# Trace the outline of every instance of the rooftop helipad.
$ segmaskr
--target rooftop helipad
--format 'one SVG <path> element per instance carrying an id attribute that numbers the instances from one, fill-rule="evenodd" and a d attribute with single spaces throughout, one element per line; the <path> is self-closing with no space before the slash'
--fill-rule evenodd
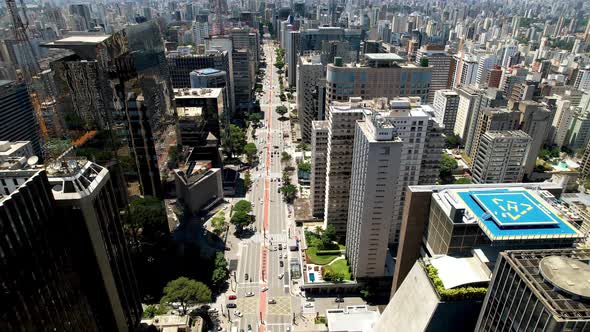
<path id="1" fill-rule="evenodd" d="M 506 189 L 466 190 L 456 190 L 455 193 L 465 205 L 467 212 L 476 219 L 481 228 L 491 240 L 512 240 L 542 238 L 578 238 L 584 236 L 559 214 L 553 207 L 533 191 L 523 188 Z"/>

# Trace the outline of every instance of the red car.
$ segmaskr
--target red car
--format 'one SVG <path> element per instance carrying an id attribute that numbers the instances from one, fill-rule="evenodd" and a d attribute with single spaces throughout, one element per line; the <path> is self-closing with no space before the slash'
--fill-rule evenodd
<path id="1" fill-rule="evenodd" d="M 233 300 L 237 299 L 237 296 L 234 294 L 230 295 L 228 297 L 229 300 Z"/>

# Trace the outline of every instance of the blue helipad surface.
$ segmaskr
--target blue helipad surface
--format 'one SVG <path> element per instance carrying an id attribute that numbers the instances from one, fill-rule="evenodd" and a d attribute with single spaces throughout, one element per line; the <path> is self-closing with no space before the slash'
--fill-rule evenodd
<path id="1" fill-rule="evenodd" d="M 465 191 L 456 191 L 457 195 L 463 200 L 471 214 L 476 217 L 481 228 L 492 240 L 498 240 L 532 238 L 559 238 L 582 237 L 583 235 L 573 228 L 570 224 L 559 217 L 538 198 L 524 188 L 518 190 L 500 189 Z"/>
<path id="2" fill-rule="evenodd" d="M 482 208 L 487 213 L 494 219 L 497 224 L 501 226 L 548 225 L 559 223 L 559 218 L 552 213 L 532 196 L 529 192 L 523 191 L 518 192 L 490 193 L 486 192 L 482 193 L 472 193 L 471 196 Z"/>

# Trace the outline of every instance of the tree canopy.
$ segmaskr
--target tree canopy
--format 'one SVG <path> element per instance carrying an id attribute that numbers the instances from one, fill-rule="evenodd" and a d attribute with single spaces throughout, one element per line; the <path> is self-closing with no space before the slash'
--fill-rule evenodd
<path id="1" fill-rule="evenodd" d="M 282 106 L 277 106 L 275 110 L 281 117 L 285 115 L 288 111 L 287 107 L 280 105 Z"/>
<path id="2" fill-rule="evenodd" d="M 221 210 L 218 214 L 211 219 L 211 225 L 213 228 L 213 233 L 220 235 L 224 230 L 226 225 L 225 218 L 225 213 Z"/>
<path id="3" fill-rule="evenodd" d="M 250 163 L 251 164 L 255 159 L 258 151 L 256 145 L 253 143 L 249 143 L 244 146 L 244 151 L 246 155 L 249 164 Z"/>
<path id="4" fill-rule="evenodd" d="M 252 212 L 252 205 L 249 201 L 245 200 L 240 200 L 234 205 L 233 209 L 234 213 L 237 212 L 241 212 L 248 213 Z"/>
<path id="5" fill-rule="evenodd" d="M 292 203 L 295 199 L 297 197 L 297 193 L 298 191 L 296 186 L 292 184 L 285 184 L 280 189 L 283 195 L 284 200 L 288 203 Z"/>
<path id="6" fill-rule="evenodd" d="M 453 171 L 458 167 L 458 164 L 456 160 L 451 156 L 443 152 L 442 157 L 440 163 L 440 177 L 442 178 L 446 177 L 451 176 Z"/>
<path id="7" fill-rule="evenodd" d="M 288 152 L 284 151 L 281 154 L 281 161 L 286 162 L 290 161 L 292 158 L 290 154 Z"/>
<path id="8" fill-rule="evenodd" d="M 153 243 L 158 241 L 162 236 L 166 234 L 168 230 L 167 225 L 167 218 L 164 203 L 160 200 L 154 197 L 146 196 L 145 197 L 134 200 L 129 204 L 128 212 L 124 219 L 124 227 L 130 235 L 136 246 L 141 246 L 141 242 L 146 242 Z"/>
<path id="9" fill-rule="evenodd" d="M 246 139 L 246 135 L 244 130 L 236 125 L 230 124 L 227 130 L 223 134 L 222 145 L 225 152 L 231 157 L 236 155 L 240 155 L 244 152 L 244 148 L 247 143 Z"/>
<path id="10" fill-rule="evenodd" d="M 228 263 L 225 257 L 223 252 L 217 252 L 215 258 L 214 262 L 215 268 L 212 275 L 212 281 L 211 279 L 212 284 L 216 289 L 220 289 L 225 283 L 229 275 L 228 267 Z"/>
<path id="11" fill-rule="evenodd" d="M 311 163 L 307 162 L 300 162 L 298 165 L 298 167 L 299 171 L 309 173 L 311 172 Z"/>
<path id="12" fill-rule="evenodd" d="M 211 302 L 211 291 L 204 283 L 184 277 L 179 278 L 168 282 L 163 291 L 163 296 L 161 299 L 161 303 L 167 304 L 174 303 L 179 303 L 183 314 L 186 314 L 188 306 Z"/>

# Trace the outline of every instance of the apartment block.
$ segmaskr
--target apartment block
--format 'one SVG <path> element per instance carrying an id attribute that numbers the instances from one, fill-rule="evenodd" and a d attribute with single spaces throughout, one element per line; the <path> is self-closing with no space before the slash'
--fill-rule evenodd
<path id="1" fill-rule="evenodd" d="M 451 68 L 452 56 L 449 55 L 443 46 L 433 45 L 424 45 L 417 51 L 415 63 L 420 66 L 422 59 L 428 59 L 428 66 L 432 68 L 432 77 L 427 102 L 432 103 L 435 97 L 435 93 L 436 91 L 450 88 L 451 84 L 451 74 L 450 70 Z"/>
<path id="2" fill-rule="evenodd" d="M 376 54 L 365 54 L 361 64 L 342 64 L 337 58 L 334 63 L 327 66 L 326 83 L 326 113 L 331 102 L 336 101 L 346 101 L 351 97 L 359 97 L 364 100 L 375 98 L 394 98 L 408 96 L 420 97 L 423 102 L 428 101 L 432 71 L 432 67 L 422 67 L 405 63 L 404 59 L 394 53 L 378 53 Z"/>
<path id="3" fill-rule="evenodd" d="M 574 109 L 571 105 L 571 101 L 563 98 L 559 98 L 556 102 L 556 109 L 554 117 L 552 122 L 551 129 L 551 135 L 550 142 L 561 148 L 566 142 L 566 138 L 573 116 Z"/>
<path id="4" fill-rule="evenodd" d="M 397 135 L 395 127 L 391 120 L 385 117 L 379 112 L 365 113 L 365 118 L 357 122 L 353 150 L 352 167 L 346 238 L 346 254 L 350 262 L 352 275 L 356 278 L 362 278 L 381 277 L 385 275 L 385 266 L 387 251 L 387 245 L 393 207 L 391 203 L 398 189 L 397 182 L 399 177 L 403 142 Z"/>
<path id="5" fill-rule="evenodd" d="M 512 130 L 508 131 L 487 131 L 481 136 L 478 147 L 474 156 L 473 165 L 471 169 L 474 183 L 516 183 L 522 181 L 524 174 L 524 167 L 530 147 L 532 139 L 525 133 L 519 130 Z"/>
<path id="6" fill-rule="evenodd" d="M 325 121 L 312 121 L 311 140 L 312 152 L 311 167 L 312 165 L 311 179 L 311 183 L 310 187 L 311 191 L 310 199 L 312 212 L 314 216 L 323 218 L 325 206 L 326 185 L 327 163 L 327 154 L 329 130 L 329 122 L 324 120 Z"/>
<path id="7" fill-rule="evenodd" d="M 516 110 L 510 110 L 503 108 L 485 108 L 479 113 L 473 135 L 469 151 L 465 151 L 473 161 L 475 157 L 479 144 L 481 138 L 486 131 L 502 131 L 517 130 L 520 124 L 520 112 Z"/>
<path id="8" fill-rule="evenodd" d="M 528 175 L 532 173 L 536 164 L 536 159 L 540 150 L 548 135 L 552 120 L 553 112 L 548 109 L 542 104 L 532 101 L 523 101 L 508 106 L 513 109 L 517 106 L 521 114 L 521 124 L 520 129 L 529 135 L 532 139 L 531 145 L 525 166 L 525 174 Z"/>
<path id="9" fill-rule="evenodd" d="M 315 120 L 321 120 L 321 111 L 324 107 L 323 102 L 323 94 L 325 86 L 325 66 L 322 65 L 319 55 L 313 56 L 303 56 L 299 57 L 299 63 L 297 67 L 297 108 L 302 141 L 307 142 L 311 141 L 312 122 Z"/>
<path id="10" fill-rule="evenodd" d="M 456 120 L 459 103 L 459 96 L 456 91 L 450 90 L 446 90 L 442 89 L 435 92 L 433 105 L 435 112 L 435 118 L 438 123 L 443 125 L 445 134 L 449 135 L 453 134 L 455 124 Z"/>

